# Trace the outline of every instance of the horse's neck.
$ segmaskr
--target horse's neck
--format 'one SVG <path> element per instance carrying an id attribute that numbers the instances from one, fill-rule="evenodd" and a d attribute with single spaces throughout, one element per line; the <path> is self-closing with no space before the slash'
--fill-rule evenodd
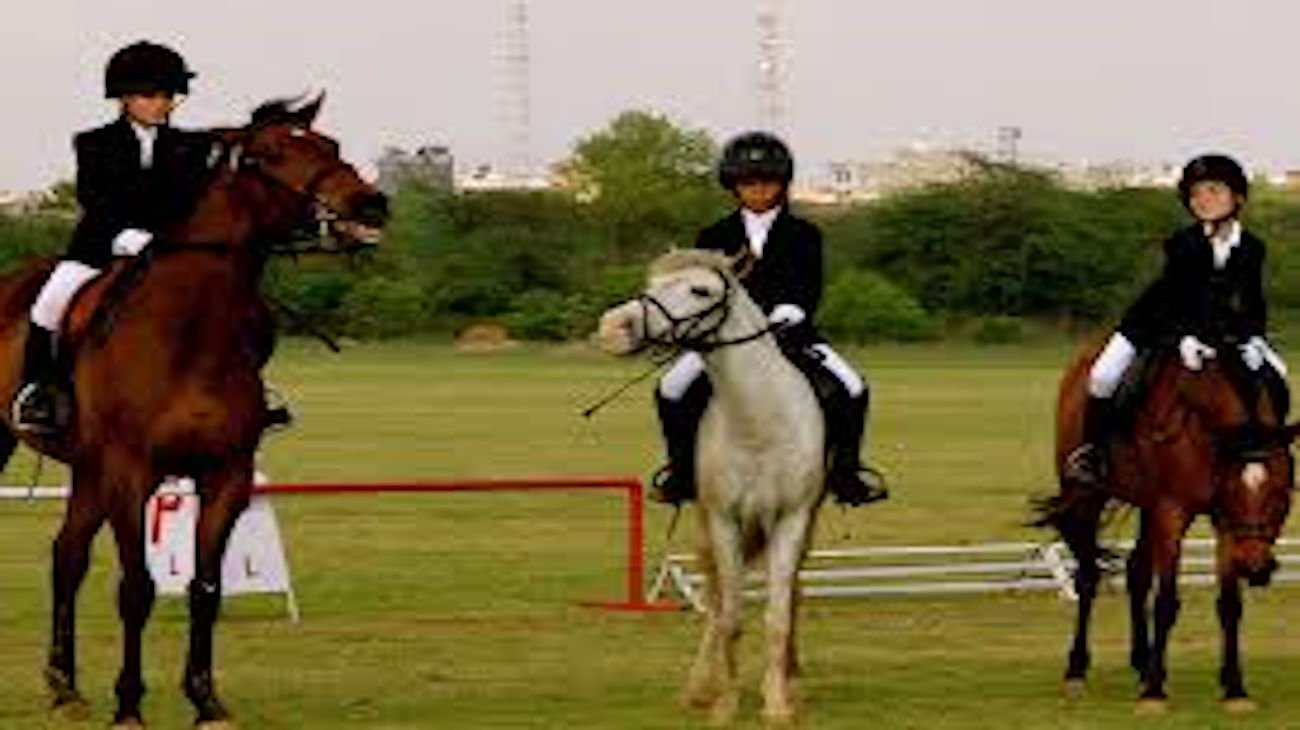
<path id="1" fill-rule="evenodd" d="M 761 428 L 799 418 L 799 410 L 806 401 L 799 398 L 800 389 L 807 387 L 799 373 L 780 351 L 772 335 L 765 335 L 751 341 L 719 348 L 704 355 L 710 374 L 717 405 L 732 417 L 733 422 L 748 423 Z M 723 341 L 741 338 L 763 329 L 768 324 L 753 303 L 744 303 L 748 306 L 737 305 L 737 310 L 720 331 L 719 336 Z"/>
<path id="2" fill-rule="evenodd" d="M 266 237 L 268 231 L 291 226 L 287 221 L 278 220 L 286 215 L 276 212 L 286 210 L 285 202 L 277 198 L 277 191 L 270 190 L 266 184 L 251 173 L 223 170 L 205 188 L 186 219 L 172 230 L 167 237 L 173 244 L 222 245 L 235 249 L 247 248 L 253 242 Z"/>

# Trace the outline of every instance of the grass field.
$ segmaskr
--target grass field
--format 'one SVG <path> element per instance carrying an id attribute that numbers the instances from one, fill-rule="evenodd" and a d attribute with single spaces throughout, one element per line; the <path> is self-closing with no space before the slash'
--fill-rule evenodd
<path id="1" fill-rule="evenodd" d="M 701 621 L 695 614 L 612 615 L 575 605 L 582 599 L 620 597 L 624 527 L 621 501 L 610 494 L 556 494 L 281 498 L 276 504 L 304 614 L 302 625 L 290 626 L 274 598 L 243 598 L 228 602 L 218 634 L 218 685 L 243 728 L 678 728 L 699 726 L 699 719 L 680 710 L 675 700 Z M 802 618 L 806 726 L 821 728 L 1300 728 L 1300 614 L 1292 606 L 1300 590 L 1282 587 L 1249 594 L 1244 636 L 1247 680 L 1262 709 L 1248 719 L 1224 717 L 1216 702 L 1217 637 L 1211 592 L 1189 589 L 1171 653 L 1172 713 L 1156 720 L 1132 717 L 1133 679 L 1124 668 L 1126 632 L 1118 595 L 1100 601 L 1090 697 L 1068 708 L 1056 696 L 1072 607 L 1049 595 L 808 601 Z M 642 367 L 574 347 L 472 355 L 424 344 L 363 345 L 335 357 L 311 342 L 287 342 L 273 364 L 271 377 L 295 402 L 301 425 L 265 444 L 262 468 L 279 482 L 650 472 L 658 458 L 657 435 L 646 388 L 638 389 L 587 424 L 575 415 L 582 405 Z M 872 454 L 897 483 L 895 500 L 855 512 L 827 509 L 818 534 L 819 545 L 981 542 L 1034 537 L 1023 527 L 1026 496 L 1050 488 L 1050 417 L 1056 376 L 1071 348 L 1064 344 L 991 348 L 939 345 L 871 349 L 850 353 L 869 373 L 877 394 Z M 0 729 L 47 727 L 41 676 L 46 636 L 48 550 L 59 521 L 57 504 L 0 503 Z M 48 727 L 101 727 L 110 717 L 118 651 L 110 541 L 103 533 L 81 601 L 81 680 L 96 713 L 90 722 Z M 147 637 L 145 716 L 158 728 L 187 728 L 191 714 L 178 689 L 186 622 L 181 600 L 161 599 Z M 748 687 L 740 727 L 751 726 L 757 713 L 760 627 L 752 610 L 741 659 Z M 668 511 L 651 507 L 647 535 L 651 555 L 664 551 Z M 4 476 L 9 484 L 28 479 L 32 462 L 23 457 Z M 688 547 L 688 528 L 672 544 Z"/>

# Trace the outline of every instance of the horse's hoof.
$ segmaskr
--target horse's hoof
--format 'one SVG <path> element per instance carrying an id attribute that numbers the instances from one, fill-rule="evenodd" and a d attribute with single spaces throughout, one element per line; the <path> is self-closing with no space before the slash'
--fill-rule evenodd
<path id="1" fill-rule="evenodd" d="M 712 727 L 727 727 L 734 723 L 739 707 L 739 697 L 734 695 L 723 695 L 714 703 L 709 715 L 708 724 Z"/>
<path id="2" fill-rule="evenodd" d="M 88 720 L 91 714 L 89 703 L 80 697 L 67 698 L 57 702 L 51 707 L 50 714 L 57 720 L 75 722 Z"/>
<path id="3" fill-rule="evenodd" d="M 1134 710 L 1134 714 L 1140 716 L 1158 716 L 1166 714 L 1168 709 L 1168 704 L 1166 699 L 1160 698 L 1142 698 L 1137 701 Z"/>
<path id="4" fill-rule="evenodd" d="M 1063 682 L 1061 686 L 1061 695 L 1063 699 L 1072 701 L 1081 699 L 1085 695 L 1086 689 L 1086 684 L 1084 680 L 1075 678 L 1076 679 L 1068 679 Z"/>
<path id="5" fill-rule="evenodd" d="M 779 710 L 769 710 L 765 709 L 762 714 L 762 718 L 765 726 L 776 728 L 791 728 L 797 726 L 797 712 L 792 708 L 783 708 Z"/>
<path id="6" fill-rule="evenodd" d="M 125 720 L 117 721 L 111 725 L 111 730 L 143 730 L 147 727 L 142 720 L 138 718 L 133 718 Z"/>
<path id="7" fill-rule="evenodd" d="M 1257 705 L 1254 701 L 1247 697 L 1238 697 L 1225 699 L 1222 704 L 1223 711 L 1229 714 L 1247 714 L 1252 713 L 1258 709 Z"/>
<path id="8" fill-rule="evenodd" d="M 196 722 L 195 726 L 196 730 L 236 730 L 236 726 L 231 720 L 212 720 L 208 721 L 202 721 Z"/>
<path id="9" fill-rule="evenodd" d="M 713 683 L 704 681 L 690 683 L 683 691 L 681 698 L 682 705 L 692 709 L 703 710 L 712 707 L 719 697 L 719 693 Z"/>

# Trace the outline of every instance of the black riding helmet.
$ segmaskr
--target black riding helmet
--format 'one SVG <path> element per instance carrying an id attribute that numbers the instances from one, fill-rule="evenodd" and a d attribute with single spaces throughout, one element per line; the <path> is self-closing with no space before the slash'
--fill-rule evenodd
<path id="1" fill-rule="evenodd" d="M 793 180 L 794 164 L 790 151 L 785 143 L 773 134 L 760 131 L 752 131 L 734 137 L 724 147 L 718 170 L 719 183 L 726 189 L 733 190 L 740 180 L 750 179 L 775 180 L 787 185 Z"/>
<path id="2" fill-rule="evenodd" d="M 1189 205 L 1192 187 L 1199 182 L 1214 181 L 1223 183 L 1243 199 L 1249 198 L 1249 182 L 1242 166 L 1233 158 L 1220 154 L 1208 154 L 1194 158 L 1185 166 L 1178 186 L 1181 199 L 1185 207 Z"/>
<path id="3" fill-rule="evenodd" d="M 166 46 L 146 41 L 141 41 L 120 49 L 109 60 L 105 73 L 105 97 L 118 98 L 128 94 L 162 92 L 181 95 L 187 94 L 189 90 L 189 80 L 195 76 L 179 53 Z"/>

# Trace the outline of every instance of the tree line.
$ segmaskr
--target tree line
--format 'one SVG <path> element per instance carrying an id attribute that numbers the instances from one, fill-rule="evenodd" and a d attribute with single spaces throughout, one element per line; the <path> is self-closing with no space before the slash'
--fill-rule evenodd
<path id="1" fill-rule="evenodd" d="M 497 323 L 518 339 L 559 340 L 586 337 L 603 309 L 639 291 L 647 262 L 671 246 L 691 246 L 697 230 L 728 211 L 732 203 L 713 178 L 717 144 L 703 131 L 684 128 L 655 113 L 629 111 L 580 141 L 556 170 L 561 186 L 545 191 L 456 192 L 409 183 L 401 186 L 392 200 L 393 217 L 381 248 L 353 258 L 308 257 L 273 260 L 264 283 L 270 295 L 298 314 L 290 330 L 306 321 L 319 328 L 364 339 L 456 332 L 479 321 Z M 982 161 L 962 180 L 894 193 L 871 203 L 800 209 L 824 228 L 827 251 L 827 287 L 818 321 L 833 336 L 851 341 L 916 340 L 968 334 L 989 341 L 1016 339 L 1029 321 L 1069 329 L 1093 327 L 1115 317 L 1159 267 L 1161 240 L 1189 220 L 1170 189 L 1073 190 L 1048 171 Z M 1256 185 L 1246 223 L 1269 243 L 1268 288 L 1274 309 L 1300 308 L 1300 201 L 1279 189 Z M 65 183 L 42 209 L 0 216 L 0 267 L 10 268 L 28 256 L 61 252 L 66 245 L 74 217 Z"/>

